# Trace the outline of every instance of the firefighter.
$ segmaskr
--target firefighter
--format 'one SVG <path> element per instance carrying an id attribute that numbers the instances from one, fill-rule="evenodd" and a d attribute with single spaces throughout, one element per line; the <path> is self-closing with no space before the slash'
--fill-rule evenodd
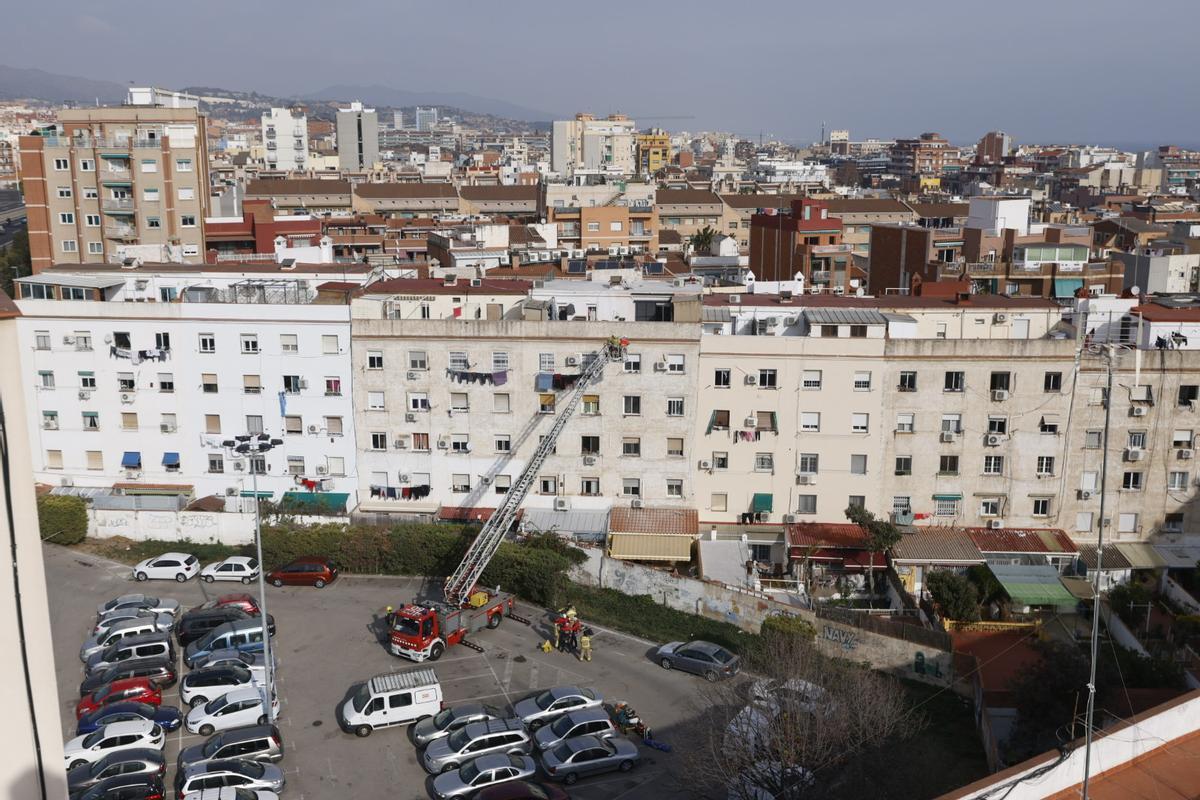
<path id="1" fill-rule="evenodd" d="M 566 627 L 568 647 L 568 652 L 577 654 L 578 650 L 579 636 L 582 626 L 577 618 L 571 618 Z"/>
<path id="2" fill-rule="evenodd" d="M 563 650 L 565 646 L 565 639 L 564 635 L 568 621 L 567 617 L 561 615 L 554 620 L 554 649 Z"/>
<path id="3" fill-rule="evenodd" d="M 584 627 L 579 640 L 580 651 L 578 656 L 580 661 L 592 661 L 592 654 L 591 643 L 594 632 L 590 627 Z"/>

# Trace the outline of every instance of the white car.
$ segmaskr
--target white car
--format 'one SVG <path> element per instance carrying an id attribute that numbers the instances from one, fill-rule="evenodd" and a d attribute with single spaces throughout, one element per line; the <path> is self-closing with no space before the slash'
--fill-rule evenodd
<path id="1" fill-rule="evenodd" d="M 169 552 L 156 557 L 143 560 L 133 567 L 133 577 L 140 582 L 152 579 L 161 580 L 174 580 L 181 583 L 195 576 L 200 570 L 200 565 L 198 560 L 194 555 L 176 552 Z"/>
<path id="2" fill-rule="evenodd" d="M 108 724 L 91 733 L 69 740 L 64 746 L 64 758 L 67 769 L 72 769 L 80 765 L 92 763 L 115 752 L 134 749 L 151 749 L 162 750 L 165 742 L 165 734 L 161 726 L 149 720 L 142 719 Z"/>
<path id="3" fill-rule="evenodd" d="M 228 581 L 240 580 L 244 584 L 248 584 L 259 575 L 259 564 L 255 558 L 241 556 L 233 556 L 222 561 L 207 565 L 200 573 L 201 579 L 210 583 L 217 580 Z"/>
<path id="4" fill-rule="evenodd" d="M 187 794 L 183 800 L 278 800 L 279 795 L 272 791 L 261 789 L 248 789 L 240 787 L 227 786 L 218 788 L 207 788 Z"/>
<path id="5" fill-rule="evenodd" d="M 141 618 L 146 619 L 155 618 L 157 626 L 162 630 L 172 630 L 175 620 L 173 615 L 168 613 L 159 613 L 146 609 L 124 609 L 110 613 L 100 618 L 93 630 L 93 636 L 99 636 L 105 632 L 117 623 L 130 619 L 136 619 Z"/>
<path id="6" fill-rule="evenodd" d="M 218 730 L 250 725 L 266 724 L 267 716 L 263 703 L 264 690 L 256 686 L 235 689 L 192 709 L 185 718 L 185 726 L 190 733 L 208 736 Z M 272 701 L 273 716 L 278 714 L 279 702 L 275 696 Z"/>

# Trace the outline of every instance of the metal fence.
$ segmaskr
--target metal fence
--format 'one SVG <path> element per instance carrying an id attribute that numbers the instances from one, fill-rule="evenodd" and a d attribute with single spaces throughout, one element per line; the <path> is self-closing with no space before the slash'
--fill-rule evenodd
<path id="1" fill-rule="evenodd" d="M 952 638 L 944 632 L 927 629 L 918 624 L 909 624 L 869 614 L 850 608 L 824 606 L 818 603 L 814 610 L 818 618 L 849 625 L 885 636 L 915 643 L 947 651 L 952 651 Z"/>

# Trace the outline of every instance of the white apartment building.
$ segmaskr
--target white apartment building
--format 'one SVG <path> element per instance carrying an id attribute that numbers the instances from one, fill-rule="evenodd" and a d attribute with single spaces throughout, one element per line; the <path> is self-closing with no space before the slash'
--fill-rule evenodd
<path id="1" fill-rule="evenodd" d="M 613 114 L 601 120 L 590 114 L 580 113 L 572 120 L 557 120 L 553 122 L 551 140 L 551 166 L 553 171 L 563 177 L 571 177 L 582 174 L 608 174 L 631 175 L 637 172 L 636 143 L 636 126 L 633 120 L 621 114 Z"/>
<path id="2" fill-rule="evenodd" d="M 294 170 L 306 170 L 308 166 L 308 155 L 309 151 L 306 115 L 299 109 L 271 108 L 268 112 L 264 112 L 261 117 L 262 139 L 265 151 L 266 164 L 269 169 Z"/>
<path id="3" fill-rule="evenodd" d="M 379 159 L 378 115 L 375 109 L 365 108 L 361 102 L 353 102 L 348 109 L 338 111 L 336 117 L 336 132 L 339 169 L 345 172 L 371 169 Z"/>
<path id="4" fill-rule="evenodd" d="M 32 456 L 30 465 L 35 479 L 48 484 L 105 487 L 126 483 L 129 494 L 146 484 L 180 487 L 180 494 L 236 496 L 251 492 L 251 470 L 258 473 L 258 490 L 278 501 L 288 491 L 342 492 L 352 507 L 356 489 L 355 422 L 352 410 L 349 309 L 345 303 L 317 302 L 316 280 L 284 275 L 229 278 L 223 285 L 195 286 L 178 291 L 162 285 L 154 295 L 150 278 L 118 269 L 106 272 L 54 270 L 21 280 L 21 370 L 25 378 Z M 283 440 L 283 444 L 250 465 L 229 458 L 221 443 L 237 435 L 263 432 Z M 179 277 L 156 276 L 162 283 Z"/>

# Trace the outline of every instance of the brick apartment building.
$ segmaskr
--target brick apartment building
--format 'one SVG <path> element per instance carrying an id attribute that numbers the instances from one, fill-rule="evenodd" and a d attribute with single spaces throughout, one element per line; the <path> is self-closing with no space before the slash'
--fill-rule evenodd
<path id="1" fill-rule="evenodd" d="M 830 216 L 828 204 L 822 200 L 803 198 L 792 201 L 790 212 L 778 213 L 775 209 L 751 216 L 750 247 L 750 267 L 757 279 L 768 281 L 791 280 L 798 273 L 803 274 L 806 287 L 846 292 L 854 288 L 850 280 L 866 278 L 854 269 L 851 246 L 842 242 L 843 223 L 840 219 Z"/>

